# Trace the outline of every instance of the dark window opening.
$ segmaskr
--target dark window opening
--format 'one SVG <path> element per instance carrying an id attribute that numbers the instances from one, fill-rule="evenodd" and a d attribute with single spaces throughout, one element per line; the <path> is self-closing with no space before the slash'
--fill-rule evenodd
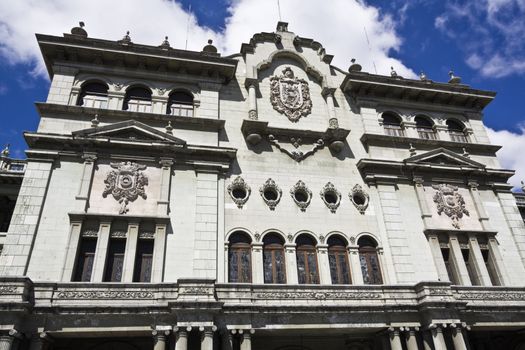
<path id="1" fill-rule="evenodd" d="M 328 252 L 330 271 L 332 284 L 351 284 L 351 277 L 349 265 L 348 253 L 346 247 L 346 243 L 343 239 L 336 236 L 332 236 L 327 240 L 328 246 Z"/>
<path id="2" fill-rule="evenodd" d="M 366 200 L 364 196 L 358 194 L 354 194 L 352 198 L 353 198 L 354 203 L 358 205 L 364 205 L 366 202 Z"/>
<path id="3" fill-rule="evenodd" d="M 272 200 L 277 200 L 278 196 L 278 193 L 273 189 L 265 189 L 263 193 L 265 199 L 269 201 Z"/>
<path id="4" fill-rule="evenodd" d="M 286 283 L 285 257 L 284 252 L 284 240 L 276 234 L 272 234 L 270 233 L 265 236 L 263 240 L 263 261 L 264 279 L 264 283 L 273 283 L 282 284 Z"/>
<path id="5" fill-rule="evenodd" d="M 97 242 L 97 238 L 81 238 L 77 256 L 76 266 L 73 281 L 78 282 L 90 282 L 91 280 L 92 273 L 94 262 Z"/>
<path id="6" fill-rule="evenodd" d="M 296 190 L 294 194 L 294 197 L 297 202 L 301 202 L 305 203 L 308 201 L 309 197 L 307 193 L 305 191 L 301 190 Z"/>
<path id="7" fill-rule="evenodd" d="M 229 282 L 236 283 L 251 283 L 251 239 L 245 234 L 241 232 L 236 232 L 230 236 L 229 242 L 230 241 L 228 253 L 228 258 L 229 272 L 228 276 Z"/>
<path id="8" fill-rule="evenodd" d="M 126 110 L 138 112 L 151 112 L 151 96 L 152 94 L 150 90 L 142 87 L 132 87 L 127 90 L 123 105 L 123 110 Z"/>
<path id="9" fill-rule="evenodd" d="M 83 85 L 80 93 L 77 100 L 77 105 L 80 106 L 90 107 L 97 108 L 107 108 L 108 85 L 98 82 L 91 82 Z"/>
<path id="10" fill-rule="evenodd" d="M 177 91 L 170 94 L 168 101 L 166 113 L 170 115 L 189 117 L 193 117 L 193 96 L 187 92 Z"/>
<path id="11" fill-rule="evenodd" d="M 338 201 L 338 196 L 333 192 L 327 192 L 324 194 L 324 198 L 327 203 L 332 204 L 336 204 Z"/>
<path id="12" fill-rule="evenodd" d="M 16 203 L 16 199 L 12 199 L 6 196 L 0 196 L 0 232 L 7 232 L 10 224 Z"/>
<path id="13" fill-rule="evenodd" d="M 137 245 L 134 268 L 133 282 L 151 282 L 152 272 L 152 268 L 154 245 L 154 240 L 150 239 L 139 239 Z"/>
<path id="14" fill-rule="evenodd" d="M 382 114 L 383 124 L 384 129 L 386 134 L 392 136 L 404 136 L 403 127 L 402 129 L 401 122 L 401 118 L 395 114 L 391 112 L 386 112 Z"/>
<path id="15" fill-rule="evenodd" d="M 359 255 L 364 284 L 381 284 L 383 283 L 380 266 L 379 259 L 377 252 L 377 243 L 371 238 L 367 236 L 362 236 L 358 241 L 359 251 Z"/>
<path id="16" fill-rule="evenodd" d="M 124 239 L 111 239 L 109 245 L 106 262 L 106 267 L 104 277 L 104 282 L 120 282 L 122 279 L 124 264 L 124 260 L 126 240 Z"/>
<path id="17" fill-rule="evenodd" d="M 245 189 L 241 188 L 234 188 L 232 191 L 232 196 L 237 199 L 245 199 L 247 194 Z"/>
<path id="18" fill-rule="evenodd" d="M 448 132 L 452 141 L 459 142 L 468 142 L 468 140 L 465 134 L 465 128 L 463 125 L 456 121 L 450 119 L 446 121 Z"/>
<path id="19" fill-rule="evenodd" d="M 296 241 L 297 247 L 296 251 L 298 275 L 298 280 L 299 284 L 319 284 L 319 277 L 317 260 L 316 243 L 314 239 L 309 236 L 305 235 L 300 235 Z"/>
<path id="20" fill-rule="evenodd" d="M 433 125 L 431 121 L 427 118 L 422 116 L 416 116 L 415 119 L 416 127 L 419 137 L 419 138 L 432 140 L 437 138 L 436 135 L 435 131 L 433 129 Z"/>

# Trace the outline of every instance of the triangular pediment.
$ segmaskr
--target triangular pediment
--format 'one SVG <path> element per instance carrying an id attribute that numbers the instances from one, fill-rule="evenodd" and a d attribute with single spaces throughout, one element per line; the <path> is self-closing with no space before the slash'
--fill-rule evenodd
<path id="1" fill-rule="evenodd" d="M 478 162 L 474 161 L 469 158 L 465 156 L 444 148 L 439 148 L 434 150 L 410 157 L 404 160 L 404 163 L 419 164 L 433 164 L 445 166 L 458 167 L 485 168 L 485 165 Z"/>
<path id="2" fill-rule="evenodd" d="M 182 145 L 186 144 L 185 141 L 167 133 L 158 130 L 140 122 L 133 120 L 125 121 L 103 126 L 80 130 L 73 132 L 73 136 L 78 136 L 90 138 L 103 137 L 134 141 L 152 141 L 172 143 Z"/>

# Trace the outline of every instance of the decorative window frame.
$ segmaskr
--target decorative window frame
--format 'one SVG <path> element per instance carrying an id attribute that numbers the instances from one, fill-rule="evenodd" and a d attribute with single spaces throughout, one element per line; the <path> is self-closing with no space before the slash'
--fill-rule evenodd
<path id="1" fill-rule="evenodd" d="M 320 192 L 320 195 L 322 199 L 325 204 L 330 210 L 334 214 L 340 205 L 342 197 L 341 193 L 335 187 L 333 183 L 329 182 L 326 183 Z M 326 194 L 331 192 L 335 195 L 337 199 L 336 203 L 330 203 L 326 201 L 325 196 Z"/>
<path id="2" fill-rule="evenodd" d="M 301 211 L 306 211 L 306 208 L 310 205 L 312 197 L 312 192 L 301 179 L 290 189 L 290 193 L 292 198 Z M 295 193 L 299 191 L 303 191 L 307 196 L 307 200 L 304 202 L 298 201 L 295 197 Z"/>
<path id="3" fill-rule="evenodd" d="M 364 214 L 369 205 L 369 194 L 363 189 L 361 185 L 357 184 L 352 188 L 352 189 L 349 194 L 349 197 L 351 201 L 358 211 L 362 214 Z M 363 198 L 364 202 L 363 204 L 359 204 L 355 202 L 354 197 L 355 196 L 360 196 Z"/>
<path id="4" fill-rule="evenodd" d="M 282 191 L 281 189 L 272 178 L 268 178 L 264 184 L 260 187 L 259 191 L 261 196 L 263 200 L 269 208 L 273 211 L 282 198 Z M 265 199 L 264 192 L 269 189 L 270 189 L 274 190 L 278 197 L 274 200 L 270 200 L 266 198 Z"/>
<path id="5" fill-rule="evenodd" d="M 227 187 L 227 190 L 234 203 L 236 204 L 239 209 L 242 209 L 243 205 L 247 202 L 251 194 L 251 188 L 241 176 L 237 176 Z M 237 189 L 241 189 L 244 190 L 246 194 L 244 198 L 236 198 L 232 192 Z"/>

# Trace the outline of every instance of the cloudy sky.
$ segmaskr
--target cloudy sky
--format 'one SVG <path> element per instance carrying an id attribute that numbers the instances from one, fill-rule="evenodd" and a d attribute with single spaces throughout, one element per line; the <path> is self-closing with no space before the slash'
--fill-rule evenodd
<path id="1" fill-rule="evenodd" d="M 322 43 L 327 52 L 335 56 L 333 63 L 343 69 L 348 67 L 351 58 L 355 57 L 366 71 L 388 74 L 392 65 L 401 76 L 414 77 L 423 70 L 431 80 L 447 81 L 450 68 L 463 78 L 463 82 L 476 88 L 498 91 L 497 99 L 486 108 L 484 120 L 493 142 L 504 146 L 498 155 L 504 167 L 518 170 L 511 180 L 516 187 L 525 176 L 525 161 L 521 160 L 521 150 L 525 149 L 525 113 L 522 106 L 525 96 L 525 0 L 369 0 L 280 0 L 280 17 L 290 23 L 289 29 L 304 37 L 311 37 Z M 129 29 L 133 42 L 159 45 L 167 34 L 172 47 L 189 49 L 200 50 L 211 37 L 224 55 L 238 52 L 242 42 L 248 42 L 254 32 L 273 31 L 279 16 L 277 0 L 129 0 L 0 0 L 0 144 L 11 143 L 13 155 L 21 157 L 26 146 L 20 133 L 24 130 L 35 130 L 39 120 L 32 102 L 45 100 L 49 82 L 33 33 L 60 35 L 82 20 L 86 23 L 86 29 L 91 37 L 119 40 Z"/>

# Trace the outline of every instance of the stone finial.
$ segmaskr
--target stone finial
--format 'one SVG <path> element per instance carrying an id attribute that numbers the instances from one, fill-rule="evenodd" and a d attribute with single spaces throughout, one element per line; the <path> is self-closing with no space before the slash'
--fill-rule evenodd
<path id="1" fill-rule="evenodd" d="M 83 21 L 80 21 L 78 27 L 73 27 L 71 30 L 71 34 L 74 35 L 86 38 L 88 35 L 85 29 L 83 29 L 85 25 Z"/>
<path id="2" fill-rule="evenodd" d="M 99 117 L 98 114 L 95 114 L 94 118 L 91 121 L 91 127 L 94 128 L 98 127 L 99 123 L 100 123 L 98 117 Z"/>
<path id="3" fill-rule="evenodd" d="M 130 31 L 128 30 L 125 35 L 119 42 L 120 44 L 124 45 L 128 45 L 132 43 L 130 35 Z"/>
<path id="4" fill-rule="evenodd" d="M 166 50 L 170 48 L 170 44 L 168 40 L 168 35 L 167 37 L 166 35 L 164 40 L 159 47 L 159 48 L 166 49 Z"/>
<path id="5" fill-rule="evenodd" d="M 416 154 L 416 149 L 411 142 L 410 144 L 409 142 L 409 150 L 410 156 L 415 156 Z"/>
<path id="6" fill-rule="evenodd" d="M 396 71 L 394 69 L 392 65 L 391 68 L 391 74 L 390 72 L 391 77 L 398 77 L 398 75 Z"/>
<path id="7" fill-rule="evenodd" d="M 276 29 L 277 32 L 288 32 L 288 22 L 278 21 Z"/>
<path id="8" fill-rule="evenodd" d="M 461 82 L 461 77 L 457 76 L 455 76 L 453 71 L 451 70 L 450 69 L 449 74 L 450 78 L 448 82 L 450 84 L 460 84 Z"/>
<path id="9" fill-rule="evenodd" d="M 422 70 L 419 75 L 420 80 L 425 82 L 429 80 L 427 77 L 427 76 Z"/>
<path id="10" fill-rule="evenodd" d="M 470 155 L 467 151 L 465 147 L 463 147 L 463 152 L 462 156 L 467 157 L 465 158 L 469 158 L 470 156 Z"/>
<path id="11" fill-rule="evenodd" d="M 210 54 L 217 54 L 217 49 L 213 44 L 213 40 L 209 38 L 208 43 L 203 49 L 202 52 Z"/>
<path id="12" fill-rule="evenodd" d="M 362 70 L 362 66 L 360 64 L 356 63 L 356 59 L 354 58 L 351 59 L 351 64 L 348 70 L 350 72 L 360 72 Z"/>
<path id="13" fill-rule="evenodd" d="M 1 151 L 0 155 L 3 157 L 8 157 L 10 153 L 10 144 L 6 144 L 3 150 Z"/>
<path id="14" fill-rule="evenodd" d="M 173 133 L 173 128 L 171 124 L 171 121 L 168 121 L 168 123 L 165 128 L 167 134 L 168 134 L 172 135 Z"/>

